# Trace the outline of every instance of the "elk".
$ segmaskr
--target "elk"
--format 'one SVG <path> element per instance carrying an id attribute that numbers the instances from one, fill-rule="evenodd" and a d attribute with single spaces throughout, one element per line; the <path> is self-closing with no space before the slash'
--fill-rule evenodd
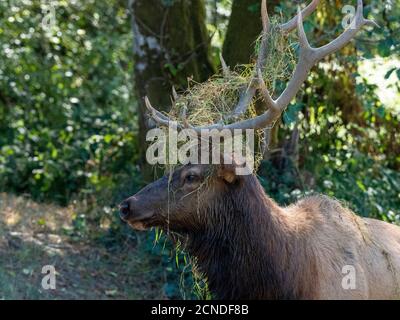
<path id="1" fill-rule="evenodd" d="M 141 230 L 156 226 L 186 238 L 186 247 L 191 256 L 195 257 L 198 268 L 206 275 L 210 291 L 219 299 L 400 299 L 400 227 L 381 221 L 357 216 L 338 201 L 322 195 L 309 196 L 287 207 L 281 207 L 266 195 L 255 175 L 237 175 L 235 169 L 237 165 L 233 164 L 187 164 L 149 185 L 120 204 L 120 217 L 135 229 Z M 333 41 L 319 48 L 311 47 L 303 28 L 303 19 L 312 13 L 317 7 L 319 0 L 313 0 L 302 12 L 299 8 L 297 15 L 287 23 L 280 25 L 281 32 L 288 32 L 297 29 L 299 37 L 299 60 L 292 77 L 283 93 L 276 100 L 271 96 L 260 74 L 266 63 L 265 55 L 266 41 L 270 25 L 265 0 L 262 0 L 262 19 L 263 29 L 261 45 L 253 77 L 233 110 L 231 124 L 217 123 L 204 127 L 192 127 L 184 118 L 177 126 L 181 128 L 190 127 L 194 130 L 209 129 L 261 129 L 271 127 L 296 95 L 311 68 L 326 56 L 342 48 L 353 39 L 357 32 L 365 25 L 375 25 L 373 21 L 364 18 L 362 1 L 358 0 L 357 9 L 352 25 Z M 243 113 L 256 94 L 262 95 L 266 112 L 253 118 L 237 121 L 237 116 Z M 172 122 L 168 117 L 155 109 L 146 97 L 146 104 L 154 121 L 161 126 L 167 126 Z M 354 276 L 353 285 L 346 286 L 346 273 Z"/>

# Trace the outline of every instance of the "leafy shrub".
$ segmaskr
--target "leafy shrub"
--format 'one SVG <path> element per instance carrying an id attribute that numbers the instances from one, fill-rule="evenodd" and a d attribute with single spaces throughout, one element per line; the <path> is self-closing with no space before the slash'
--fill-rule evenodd
<path id="1" fill-rule="evenodd" d="M 65 203 L 76 193 L 90 194 L 97 191 L 111 189 L 121 181 L 121 176 L 131 175 L 137 172 L 135 161 L 137 155 L 136 140 L 136 119 L 135 106 L 131 91 L 132 62 L 130 58 L 131 38 L 126 9 L 117 1 L 106 2 L 84 1 L 52 1 L 55 11 L 56 24 L 48 29 L 43 28 L 42 22 L 49 7 L 42 1 L 1 1 L 0 6 L 0 34 L 1 38 L 0 59 L 0 188 L 20 192 L 27 192 L 39 199 L 53 199 Z"/>

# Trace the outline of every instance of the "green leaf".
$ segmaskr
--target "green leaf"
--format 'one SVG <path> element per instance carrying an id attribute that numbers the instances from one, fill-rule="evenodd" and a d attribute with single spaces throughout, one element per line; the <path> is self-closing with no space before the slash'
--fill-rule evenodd
<path id="1" fill-rule="evenodd" d="M 170 73 L 174 76 L 176 76 L 176 75 L 178 71 L 178 69 L 173 65 L 169 63 L 165 64 L 164 67 L 168 69 Z"/>
<path id="2" fill-rule="evenodd" d="M 363 191 L 366 192 L 366 189 L 363 183 L 359 180 L 357 180 L 356 183 L 359 188 Z"/>
<path id="3" fill-rule="evenodd" d="M 379 43 L 378 48 L 378 52 L 380 56 L 385 57 L 389 57 L 391 54 L 391 48 L 393 44 L 393 40 L 389 38 L 388 38 L 383 41 Z"/>
<path id="4" fill-rule="evenodd" d="M 386 109 L 382 106 L 381 106 L 377 108 L 376 111 L 377 115 L 382 118 L 384 118 L 386 113 L 385 110 Z"/>
<path id="5" fill-rule="evenodd" d="M 385 79 L 389 79 L 391 75 L 395 70 L 396 72 L 396 68 L 393 68 L 391 69 L 386 73 L 384 77 Z"/>
<path id="6" fill-rule="evenodd" d="M 302 103 L 297 103 L 293 105 L 289 105 L 289 106 L 285 111 L 283 115 L 283 120 L 286 125 L 290 124 L 296 121 L 298 116 L 299 111 L 302 109 L 303 105 Z"/>
<path id="7" fill-rule="evenodd" d="M 104 140 L 107 144 L 111 142 L 113 137 L 112 135 L 108 134 L 107 133 L 104 137 Z"/>

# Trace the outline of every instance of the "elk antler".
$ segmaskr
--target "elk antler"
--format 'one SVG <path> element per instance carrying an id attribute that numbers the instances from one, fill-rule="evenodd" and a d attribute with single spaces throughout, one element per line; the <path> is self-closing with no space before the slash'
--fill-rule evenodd
<path id="1" fill-rule="evenodd" d="M 314 0 L 302 11 L 298 7 L 298 12 L 296 16 L 286 23 L 280 25 L 279 28 L 284 32 L 289 32 L 298 28 L 299 44 L 299 58 L 292 77 L 288 83 L 285 89 L 278 98 L 274 100 L 268 90 L 262 78 L 262 71 L 265 66 L 265 58 L 268 35 L 270 24 L 266 4 L 266 0 L 262 0 L 262 20 L 263 30 L 260 48 L 255 68 L 254 74 L 247 88 L 240 98 L 238 104 L 233 110 L 232 117 L 236 118 L 246 111 L 258 88 L 263 98 L 263 102 L 266 108 L 266 112 L 253 118 L 239 121 L 229 124 L 217 123 L 207 126 L 189 127 L 199 132 L 203 129 L 227 129 L 231 130 L 238 129 L 253 129 L 272 128 L 276 121 L 295 96 L 306 79 L 311 68 L 328 55 L 341 49 L 351 41 L 362 27 L 366 25 L 377 26 L 376 22 L 364 18 L 363 13 L 363 0 L 358 0 L 356 13 L 349 27 L 339 36 L 329 43 L 316 49 L 309 44 L 303 25 L 303 19 L 311 14 L 317 7 L 319 0 Z M 173 123 L 169 118 L 152 107 L 146 96 L 146 105 L 155 121 L 162 126 L 167 126 Z M 183 127 L 178 124 L 178 127 Z"/>

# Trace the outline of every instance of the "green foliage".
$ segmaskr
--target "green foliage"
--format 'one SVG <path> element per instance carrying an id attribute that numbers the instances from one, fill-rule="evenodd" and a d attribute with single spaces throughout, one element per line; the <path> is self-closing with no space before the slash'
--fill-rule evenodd
<path id="1" fill-rule="evenodd" d="M 90 194 L 106 188 L 110 188 L 121 180 L 121 175 L 131 174 L 137 170 L 134 164 L 136 157 L 136 117 L 131 91 L 132 62 L 130 58 L 131 38 L 126 9 L 117 1 L 110 2 L 80 1 L 53 1 L 56 23 L 49 28 L 44 28 L 42 23 L 48 6 L 38 1 L 1 1 L 0 6 L 0 35 L 2 40 L 0 50 L 0 173 L 1 189 L 27 192 L 40 199 L 53 199 L 66 203 L 76 192 Z"/>
<path id="2" fill-rule="evenodd" d="M 400 173 L 379 164 L 362 154 L 358 152 L 349 157 L 348 152 L 341 152 L 335 156 L 314 153 L 314 158 L 305 165 L 311 169 L 313 176 L 310 180 L 310 171 L 305 170 L 299 175 L 298 169 L 292 165 L 288 166 L 284 172 L 279 171 L 269 162 L 264 162 L 261 168 L 262 176 L 260 180 L 269 195 L 282 204 L 287 205 L 305 196 L 317 193 L 326 194 L 339 200 L 359 215 L 366 217 L 372 217 L 400 225 Z"/>
<path id="3" fill-rule="evenodd" d="M 299 113 L 302 119 L 298 126 L 300 132 L 299 153 L 299 162 L 289 155 L 279 160 L 277 165 L 272 153 L 271 160 L 262 162 L 259 174 L 261 183 L 269 194 L 280 203 L 287 205 L 306 195 L 314 193 L 321 193 L 334 197 L 343 202 L 359 215 L 366 217 L 372 217 L 395 223 L 400 224 L 400 172 L 391 166 L 398 160 L 398 154 L 392 153 L 390 145 L 398 147 L 400 141 L 388 141 L 388 130 L 392 130 L 391 125 L 387 123 L 380 130 L 373 127 L 374 122 L 370 123 L 371 127 L 361 127 L 353 123 L 345 124 L 339 114 L 331 114 L 326 106 L 314 107 L 310 104 L 308 119 L 304 119 L 304 111 Z M 292 123 L 281 132 L 282 138 L 287 140 L 294 128 Z"/>

